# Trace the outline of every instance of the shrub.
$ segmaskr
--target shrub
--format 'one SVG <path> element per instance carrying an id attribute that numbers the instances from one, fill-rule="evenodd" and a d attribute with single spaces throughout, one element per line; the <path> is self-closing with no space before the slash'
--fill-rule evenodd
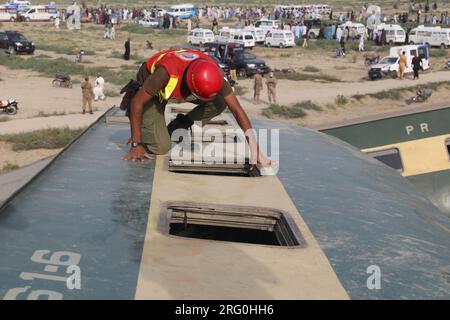
<path id="1" fill-rule="evenodd" d="M 7 172 L 15 170 L 19 168 L 20 167 L 16 164 L 11 163 L 7 161 L 3 166 L 0 171 L 0 173 L 7 173 Z"/>
<path id="2" fill-rule="evenodd" d="M 310 73 L 320 72 L 320 69 L 317 68 L 313 66 L 307 65 L 309 66 L 305 66 L 303 70 L 306 72 L 312 72 Z"/>
<path id="3" fill-rule="evenodd" d="M 277 115 L 282 116 L 288 118 L 301 118 L 305 116 L 306 116 L 306 114 L 303 110 L 302 108 L 294 107 L 289 107 L 284 105 L 272 104 L 267 108 L 263 110 L 263 115 L 269 118 L 273 115 Z"/>
<path id="4" fill-rule="evenodd" d="M 343 95 L 339 95 L 341 94 L 337 95 L 335 99 L 335 103 L 340 106 L 342 106 L 348 103 L 348 99 Z"/>
<path id="5" fill-rule="evenodd" d="M 7 142 L 12 144 L 12 149 L 15 151 L 37 149 L 43 148 L 48 149 L 55 149 L 64 147 L 80 134 L 85 129 L 70 129 L 67 127 L 62 128 L 51 128 L 38 130 L 36 131 L 20 133 L 16 134 L 0 135 L 0 140 Z"/>

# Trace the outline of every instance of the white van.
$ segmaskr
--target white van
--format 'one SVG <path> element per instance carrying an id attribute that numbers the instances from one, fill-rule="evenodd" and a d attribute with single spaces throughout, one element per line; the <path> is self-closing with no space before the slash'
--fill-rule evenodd
<path id="1" fill-rule="evenodd" d="M 253 32 L 251 32 L 247 30 L 237 30 L 233 37 L 233 42 L 236 43 L 244 45 L 244 48 L 253 48 L 255 45 L 255 39 L 252 33 Z"/>
<path id="2" fill-rule="evenodd" d="M 187 37 L 187 42 L 191 45 L 197 45 L 201 46 L 206 43 L 209 43 L 214 42 L 214 34 L 211 30 L 207 29 L 197 28 L 199 29 L 194 29 L 190 31 Z"/>
<path id="3" fill-rule="evenodd" d="M 351 32 L 353 28 L 356 28 L 358 33 L 358 35 L 363 36 L 365 35 L 366 29 L 365 25 L 360 23 L 354 23 L 350 21 L 347 21 L 347 22 L 339 26 L 342 28 L 343 32 L 347 26 L 348 27 L 350 32 Z"/>
<path id="4" fill-rule="evenodd" d="M 281 21 L 279 20 L 260 19 L 260 20 L 255 23 L 255 27 L 261 28 L 264 32 L 266 34 L 270 31 L 275 29 L 279 29 L 281 25 Z"/>
<path id="5" fill-rule="evenodd" d="M 265 38 L 266 34 L 263 29 L 256 27 L 250 26 L 248 26 L 243 29 L 248 31 L 252 32 L 253 35 L 256 43 L 264 43 Z"/>
<path id="6" fill-rule="evenodd" d="M 217 35 L 215 35 L 215 41 L 218 42 L 224 43 L 233 42 L 233 38 L 236 31 L 235 29 L 227 27 L 220 28 Z"/>
<path id="7" fill-rule="evenodd" d="M 264 42 L 265 46 L 276 46 L 281 48 L 286 47 L 291 47 L 295 46 L 294 36 L 291 30 L 273 30 L 268 33 Z"/>
<path id="8" fill-rule="evenodd" d="M 386 31 L 386 40 L 390 45 L 395 44 L 404 44 L 406 39 L 406 33 L 404 29 L 399 25 L 395 24 L 385 24 L 384 23 L 377 25 L 376 30 L 376 31 L 379 37 L 380 36 L 383 29 Z"/>
<path id="9" fill-rule="evenodd" d="M 16 20 L 17 14 L 17 9 L 15 6 L 3 5 L 5 6 L 0 6 L 0 21 L 9 21 L 13 22 Z"/>
<path id="10" fill-rule="evenodd" d="M 196 11 L 197 11 L 194 5 L 192 4 L 180 4 L 171 6 L 167 13 L 175 17 L 179 17 L 181 19 L 187 19 L 196 16 Z"/>
<path id="11" fill-rule="evenodd" d="M 409 44 L 427 44 L 431 46 L 439 46 L 443 48 L 450 47 L 450 28 L 432 27 L 427 27 L 420 25 L 410 31 L 409 36 Z"/>
<path id="12" fill-rule="evenodd" d="M 39 5 L 37 6 L 32 6 L 28 9 L 21 12 L 21 16 L 27 21 L 54 21 L 59 15 L 59 13 L 57 7 L 53 5 Z"/>
<path id="13" fill-rule="evenodd" d="M 371 66 L 369 70 L 369 77 L 372 79 L 381 78 L 390 74 L 398 72 L 399 68 L 399 57 L 401 52 L 405 52 L 407 59 L 407 67 L 405 71 L 407 73 L 413 72 L 412 65 L 412 60 L 414 56 L 419 56 L 422 61 L 422 67 L 424 71 L 430 68 L 429 59 L 429 51 L 427 45 L 407 45 L 405 46 L 391 47 L 390 50 L 389 56 L 383 58 L 376 64 Z"/>

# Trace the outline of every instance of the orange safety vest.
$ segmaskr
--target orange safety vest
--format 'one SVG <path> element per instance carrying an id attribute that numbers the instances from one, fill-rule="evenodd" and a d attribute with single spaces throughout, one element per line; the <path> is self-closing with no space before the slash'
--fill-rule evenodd
<path id="1" fill-rule="evenodd" d="M 200 58 L 215 62 L 211 57 L 199 51 L 193 50 L 182 49 L 180 50 L 165 50 L 158 53 L 151 57 L 147 62 L 147 71 L 151 74 L 153 74 L 156 68 L 160 66 L 165 68 L 170 77 L 169 81 L 165 88 L 158 93 L 161 100 L 167 100 L 171 99 L 183 100 L 190 93 L 181 93 L 181 85 L 183 78 L 185 72 L 190 63 Z"/>

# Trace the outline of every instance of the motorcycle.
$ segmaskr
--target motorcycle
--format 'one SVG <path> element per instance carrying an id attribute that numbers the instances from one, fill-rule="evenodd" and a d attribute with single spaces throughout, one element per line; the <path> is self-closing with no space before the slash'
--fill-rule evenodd
<path id="1" fill-rule="evenodd" d="M 423 102 L 427 100 L 432 94 L 432 89 L 426 88 L 422 89 L 417 90 L 416 95 L 406 100 L 406 102 L 408 105 L 412 103 L 419 102 Z"/>
<path id="2" fill-rule="evenodd" d="M 364 62 L 366 66 L 368 66 L 376 64 L 380 61 L 380 56 L 378 55 L 372 55 L 374 56 L 369 56 L 365 57 L 365 62 Z"/>
<path id="3" fill-rule="evenodd" d="M 18 111 L 18 102 L 14 99 L 10 99 L 6 100 L 0 100 L 0 110 L 9 115 L 15 115 Z"/>
<path id="4" fill-rule="evenodd" d="M 54 80 L 52 81 L 52 85 L 55 87 L 59 87 L 72 88 L 72 83 L 70 77 L 71 76 L 61 75 L 56 75 Z"/>

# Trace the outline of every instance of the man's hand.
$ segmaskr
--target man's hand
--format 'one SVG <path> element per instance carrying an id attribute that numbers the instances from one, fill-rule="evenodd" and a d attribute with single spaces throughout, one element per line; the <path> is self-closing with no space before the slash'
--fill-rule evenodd
<path id="1" fill-rule="evenodd" d="M 232 93 L 223 98 L 237 121 L 240 127 L 243 131 L 247 139 L 249 145 L 251 156 L 250 162 L 253 168 L 257 164 L 264 166 L 269 166 L 273 164 L 272 160 L 270 159 L 259 150 L 259 147 L 250 122 L 249 118 L 237 99 L 234 93 Z M 254 158 L 256 154 L 256 159 Z"/>
<path id="2" fill-rule="evenodd" d="M 123 158 L 122 156 L 122 160 L 145 161 L 143 160 L 147 159 L 153 160 L 156 158 L 155 157 L 148 153 L 146 151 L 144 147 L 139 145 L 139 146 L 136 147 L 131 149 Z"/>

